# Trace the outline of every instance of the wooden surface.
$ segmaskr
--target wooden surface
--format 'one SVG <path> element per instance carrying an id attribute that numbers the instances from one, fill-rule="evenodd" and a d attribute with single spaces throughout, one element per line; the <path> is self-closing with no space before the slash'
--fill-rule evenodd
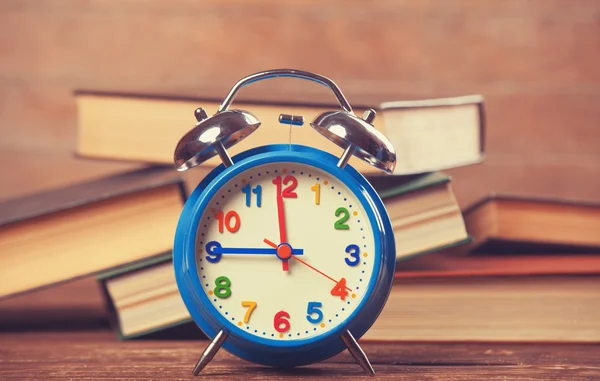
<path id="1" fill-rule="evenodd" d="M 0 379 L 134 379 L 145 380 L 156 379 L 263 380 L 300 379 L 304 380 L 361 378 L 368 379 L 421 380 L 588 380 L 600 377 L 600 346 L 586 345 L 470 344 L 429 344 L 419 343 L 381 344 L 365 343 L 363 348 L 370 358 L 377 374 L 375 378 L 366 377 L 346 351 L 324 362 L 290 370 L 277 370 L 242 361 L 222 349 L 203 372 L 204 378 L 191 377 L 191 369 L 207 342 L 201 341 L 141 341 L 117 342 L 112 333 L 103 331 L 89 331 L 85 332 L 0 334 Z"/>
<path id="2" fill-rule="evenodd" d="M 76 89 L 157 93 L 222 98 L 235 81 L 247 74 L 267 68 L 291 67 L 319 72 L 332 78 L 340 86 L 351 103 L 459 95 L 477 93 L 485 96 L 488 124 L 486 161 L 481 165 L 448 171 L 453 177 L 458 200 L 463 206 L 492 191 L 597 200 L 600 193 L 600 55 L 600 1 L 588 0 L 525 1 L 521 0 L 402 0 L 373 2 L 338 0 L 323 3 L 315 0 L 259 1 L 124 0 L 119 2 L 63 0 L 7 0 L 0 2 L 0 152 L 29 149 L 37 158 L 54 155 L 59 158 L 24 166 L 19 151 L 9 160 L 0 162 L 2 182 L 18 182 L 6 174 L 17 172 L 42 179 L 34 188 L 57 184 L 45 171 L 62 163 L 74 152 L 76 132 L 76 108 L 71 92 Z M 304 81 L 282 79 L 258 83 L 239 92 L 245 98 L 333 101 L 333 96 L 323 87 Z M 113 167 L 121 169 L 127 164 L 77 162 L 64 165 L 82 172 L 79 176 L 98 175 Z M 70 181 L 74 176 L 71 172 L 63 174 Z"/>
<path id="3" fill-rule="evenodd" d="M 206 343 L 202 341 L 145 341 L 117 342 L 112 333 L 101 331 L 93 332 L 0 334 L 0 379 L 20 378 L 41 379 L 192 379 L 191 370 Z M 502 379 L 521 380 L 549 380 L 553 379 L 584 380 L 600 376 L 600 346 L 582 345 L 566 345 L 440 344 L 405 343 L 401 344 L 364 344 L 364 350 L 369 355 L 377 374 L 377 379 L 412 380 L 498 380 Z M 221 350 L 204 372 L 204 379 L 217 380 L 225 379 L 252 380 L 281 379 L 330 379 L 365 378 L 360 368 L 346 351 L 322 363 L 285 371 L 278 371 L 243 361 Z"/>

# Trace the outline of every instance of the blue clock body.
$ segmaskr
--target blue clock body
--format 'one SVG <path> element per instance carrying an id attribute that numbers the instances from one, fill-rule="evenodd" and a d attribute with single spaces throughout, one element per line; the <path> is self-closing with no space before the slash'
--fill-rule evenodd
<path id="1" fill-rule="evenodd" d="M 182 299 L 194 321 L 209 338 L 213 338 L 219 331 L 224 330 L 229 336 L 222 346 L 232 354 L 255 363 L 278 367 L 300 366 L 324 360 L 341 352 L 346 348 L 340 337 L 341 333 L 348 329 L 357 340 L 371 327 L 383 308 L 391 290 L 395 266 L 395 241 L 390 219 L 383 203 L 375 190 L 365 177 L 348 164 L 342 169 L 336 165 L 338 158 L 324 151 L 301 145 L 278 144 L 259 147 L 240 153 L 232 158 L 235 164 L 227 168 L 221 165 L 212 170 L 196 187 L 184 205 L 176 230 L 173 254 L 173 261 L 176 280 Z M 199 222 L 210 200 L 229 180 L 253 167 L 270 163 L 300 163 L 320 169 L 346 185 L 362 204 L 367 213 L 373 232 L 375 248 L 374 259 L 374 274 L 371 278 L 363 299 L 350 316 L 331 330 L 315 337 L 292 340 L 275 340 L 256 336 L 244 331 L 219 313 L 204 292 L 199 278 L 196 257 L 196 234 Z"/>

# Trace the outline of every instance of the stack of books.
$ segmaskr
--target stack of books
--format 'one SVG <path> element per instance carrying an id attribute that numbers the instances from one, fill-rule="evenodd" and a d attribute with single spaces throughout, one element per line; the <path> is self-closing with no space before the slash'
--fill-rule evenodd
<path id="1" fill-rule="evenodd" d="M 463 210 L 467 231 L 472 239 L 468 244 L 448 250 L 412 258 L 398 264 L 394 287 L 390 299 L 376 323 L 364 337 L 376 340 L 541 342 L 600 342 L 600 204 L 507 195 L 492 195 Z"/>
<path id="2" fill-rule="evenodd" d="M 484 122 L 483 99 L 480 95 L 417 101 L 387 102 L 376 107 L 375 127 L 389 137 L 397 151 L 397 166 L 393 176 L 385 175 L 359 159 L 353 157 L 349 163 L 366 176 L 382 198 L 391 218 L 397 245 L 396 252 L 398 263 L 413 257 L 468 243 L 469 239 L 460 208 L 453 192 L 451 178 L 441 171 L 445 169 L 481 163 L 484 153 Z M 172 163 L 173 150 L 181 136 L 192 126 L 192 111 L 201 106 L 210 114 L 216 111 L 220 101 L 87 92 L 76 92 L 76 99 L 79 112 L 79 136 L 77 152 L 80 157 L 133 161 L 163 165 Z M 158 335 L 170 337 L 184 331 L 191 337 L 202 337 L 181 300 L 175 281 L 170 252 L 160 257 L 150 258 L 144 262 L 127 265 L 99 275 L 116 331 L 121 339 Z M 284 104 L 241 102 L 233 107 L 249 110 L 262 121 L 263 127 L 229 150 L 232 155 L 257 146 L 289 142 L 289 130 L 278 124 L 278 116 L 282 113 L 301 115 L 308 121 L 323 111 L 340 108 L 334 105 Z M 293 129 L 292 142 L 311 146 L 339 155 L 342 150 L 325 139 L 320 139 L 309 126 Z M 201 170 L 209 170 L 221 163 L 216 157 L 201 165 Z M 373 106 L 355 107 L 356 114 Z"/>
<path id="3" fill-rule="evenodd" d="M 74 95 L 78 111 L 78 136 L 77 155 L 81 160 L 101 159 L 131 161 L 147 164 L 147 168 L 5 202 L 0 205 L 0 255 L 3 265 L 0 269 L 0 299 L 45 288 L 58 287 L 64 283 L 92 275 L 96 277 L 105 298 L 114 328 L 120 338 L 127 339 L 157 335 L 169 337 L 202 337 L 202 333 L 192 322 L 177 290 L 171 259 L 172 244 L 178 216 L 189 192 L 219 161 L 215 158 L 190 171 L 192 175 L 177 173 L 172 165 L 173 151 L 179 139 L 193 124 L 193 111 L 199 106 L 213 114 L 220 102 L 198 99 L 181 99 L 143 95 L 78 92 Z M 453 191 L 451 178 L 441 171 L 446 169 L 481 163 L 484 155 L 484 109 L 481 95 L 418 101 L 388 102 L 378 105 L 375 127 L 389 137 L 397 151 L 397 168 L 392 176 L 383 174 L 355 157 L 349 162 L 367 177 L 382 198 L 391 218 L 396 242 L 398 286 L 409 279 L 407 263 L 446 250 L 471 247 L 472 240 Z M 289 130 L 276 123 L 280 113 L 304 116 L 308 121 L 323 111 L 339 108 L 332 105 L 253 103 L 248 101 L 234 107 L 250 110 L 263 122 L 263 127 L 229 151 L 232 155 L 256 146 L 287 142 Z M 407 311 L 428 300 L 402 286 L 395 289 L 383 315 L 363 339 L 402 339 L 410 327 L 403 323 Z M 294 129 L 292 143 L 312 146 L 339 155 L 342 151 L 325 139 L 318 139 L 310 126 Z M 398 324 L 393 333 L 381 334 L 392 321 Z M 357 113 L 373 106 L 355 107 Z"/>
<path id="4" fill-rule="evenodd" d="M 147 168 L 81 183 L 0 203 L 0 298 L 16 295 L 77 279 L 130 263 L 141 261 L 168 251 L 172 248 L 174 228 L 186 196 L 183 180 L 172 169 L 158 168 Z"/>

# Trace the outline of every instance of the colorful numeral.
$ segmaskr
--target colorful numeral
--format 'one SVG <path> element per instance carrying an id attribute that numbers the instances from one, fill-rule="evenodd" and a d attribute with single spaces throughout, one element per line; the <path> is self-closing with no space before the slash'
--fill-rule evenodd
<path id="1" fill-rule="evenodd" d="M 290 319 L 290 316 L 288 312 L 282 310 L 275 314 L 274 319 L 274 327 L 277 332 L 283 333 L 289 330 L 290 328 L 290 322 L 286 319 Z"/>
<path id="2" fill-rule="evenodd" d="M 348 210 L 344 207 L 340 207 L 336 209 L 335 214 L 336 217 L 340 217 L 334 224 L 334 228 L 336 229 L 347 230 L 350 228 L 349 227 L 345 222 L 349 219 L 350 215 Z"/>
<path id="3" fill-rule="evenodd" d="M 350 254 L 351 259 L 349 258 L 345 258 L 345 261 L 347 265 L 351 266 L 355 266 L 359 264 L 360 262 L 360 250 L 358 245 L 354 244 L 351 244 L 346 247 L 346 253 Z"/>
<path id="4" fill-rule="evenodd" d="M 222 210 L 215 214 L 215 218 L 217 218 L 218 222 L 218 229 L 220 233 L 224 233 L 224 226 L 229 232 L 234 233 L 239 230 L 241 222 L 240 218 L 237 212 L 233 211 L 229 211 L 225 215 Z"/>
<path id="5" fill-rule="evenodd" d="M 221 276 L 216 278 L 215 282 L 216 286 L 214 290 L 214 293 L 217 297 L 222 298 L 228 298 L 231 294 L 231 282 L 229 278 L 225 276 Z"/>
<path id="6" fill-rule="evenodd" d="M 288 175 L 282 180 L 281 176 L 276 176 L 272 182 L 276 187 L 277 196 L 281 195 L 282 198 L 297 198 L 297 193 L 293 192 L 297 186 L 297 180 L 294 176 Z M 282 185 L 288 185 L 286 188 L 282 190 Z"/>
<path id="7" fill-rule="evenodd" d="M 206 256 L 207 261 L 211 262 L 212 263 L 216 263 L 220 261 L 222 254 L 218 252 L 216 252 L 216 250 L 221 248 L 221 244 L 215 241 L 210 241 L 212 242 L 208 242 L 205 246 Z"/>
<path id="8" fill-rule="evenodd" d="M 256 198 L 256 203 L 257 207 L 261 207 L 261 199 L 262 189 L 261 185 L 257 185 L 255 188 L 251 190 L 251 186 L 248 182 L 241 190 L 246 196 L 246 206 L 249 207 L 251 206 L 251 193 L 255 193 L 257 197 Z"/>
<path id="9" fill-rule="evenodd" d="M 253 301 L 242 301 L 241 303 L 242 307 L 244 307 L 248 308 L 245 314 L 243 321 L 244 323 L 248 323 L 251 315 L 253 311 L 256 307 L 257 306 L 257 302 Z"/>
<path id="10" fill-rule="evenodd" d="M 346 288 L 346 282 L 345 278 L 341 278 L 341 279 L 333 288 L 330 293 L 334 296 L 339 296 L 341 300 L 345 300 L 345 298 L 348 294 L 348 292 Z"/>
<path id="11" fill-rule="evenodd" d="M 314 191 L 315 193 L 315 204 L 318 205 L 320 204 L 320 184 L 318 183 L 314 184 L 316 185 L 311 186 L 311 191 Z"/>
<path id="12" fill-rule="evenodd" d="M 311 323 L 318 323 L 322 321 L 323 317 L 323 312 L 319 309 L 323 306 L 321 302 L 310 302 L 308 303 L 307 312 L 307 317 L 306 315 L 307 320 Z M 313 317 L 314 314 L 316 314 L 316 317 Z"/>

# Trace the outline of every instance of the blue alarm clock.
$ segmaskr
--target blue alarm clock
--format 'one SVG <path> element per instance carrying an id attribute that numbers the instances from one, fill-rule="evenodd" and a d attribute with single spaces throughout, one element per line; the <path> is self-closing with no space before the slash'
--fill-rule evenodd
<path id="1" fill-rule="evenodd" d="M 201 107 L 194 112 L 198 122 L 178 143 L 174 156 L 177 170 L 187 170 L 218 154 L 223 163 L 210 172 L 197 186 L 184 205 L 175 234 L 173 260 L 177 285 L 188 311 L 201 330 L 212 339 L 192 372 L 196 375 L 209 363 L 220 347 L 245 360 L 260 364 L 278 367 L 300 366 L 324 360 L 347 349 L 367 372 L 374 374 L 373 369 L 357 341 L 372 325 L 385 305 L 392 285 L 395 262 L 395 242 L 390 220 L 383 203 L 369 182 L 347 162 L 353 154 L 387 173 L 392 173 L 396 162 L 395 152 L 389 140 L 372 126 L 375 110 L 368 110 L 362 118 L 356 116 L 340 89 L 327 77 L 299 70 L 279 69 L 256 73 L 243 78 L 234 85 L 215 115 L 209 117 Z M 312 129 L 344 149 L 341 157 L 308 146 L 289 144 L 260 146 L 230 157 L 227 149 L 254 132 L 262 123 L 248 111 L 228 109 L 234 97 L 243 86 L 262 79 L 285 76 L 311 80 L 326 86 L 332 90 L 342 109 L 322 113 L 311 122 Z M 281 114 L 279 120 L 283 123 L 303 125 L 303 117 Z"/>

